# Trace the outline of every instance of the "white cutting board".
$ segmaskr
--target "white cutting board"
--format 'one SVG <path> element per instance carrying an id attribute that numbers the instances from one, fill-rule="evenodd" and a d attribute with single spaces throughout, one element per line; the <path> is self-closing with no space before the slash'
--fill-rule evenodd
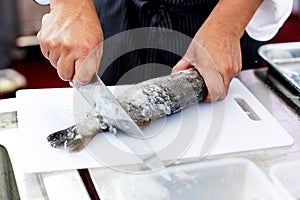
<path id="1" fill-rule="evenodd" d="M 238 79 L 234 79 L 231 84 L 227 98 L 223 101 L 214 103 L 201 103 L 190 107 L 182 112 L 169 117 L 158 120 L 144 130 L 145 134 L 149 137 L 148 141 L 159 155 L 161 159 L 174 161 L 176 159 L 200 157 L 208 155 L 212 155 L 253 150 L 292 145 L 294 140 L 287 132 L 268 112 Z M 46 139 L 49 134 L 67 127 L 73 125 L 75 121 L 74 114 L 83 113 L 76 108 L 74 112 L 73 102 L 78 103 L 77 94 L 74 102 L 74 90 L 71 88 L 59 88 L 55 89 L 35 89 L 21 90 L 16 93 L 18 112 L 18 124 L 20 136 L 20 141 L 23 157 L 23 167 L 25 172 L 38 172 L 110 166 L 139 163 L 141 162 L 122 142 L 111 133 L 99 134 L 93 139 L 85 149 L 78 153 L 68 153 L 51 148 Z M 235 100 L 237 98 L 245 100 L 261 120 L 251 120 Z M 113 90 L 114 86 L 109 88 Z"/>

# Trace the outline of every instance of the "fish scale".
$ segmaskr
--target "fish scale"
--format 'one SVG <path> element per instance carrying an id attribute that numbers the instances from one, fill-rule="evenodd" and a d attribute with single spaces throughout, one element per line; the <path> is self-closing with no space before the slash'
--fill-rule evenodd
<path id="1" fill-rule="evenodd" d="M 174 114 L 192 105 L 202 101 L 206 98 L 208 92 L 203 78 L 195 68 L 191 68 L 173 74 L 148 80 L 132 86 L 117 96 L 116 98 L 131 118 L 140 128 L 144 128 L 150 125 L 151 123 L 159 118 Z M 116 132 L 119 127 L 107 116 L 101 116 L 101 110 L 93 115 L 89 115 L 84 121 L 66 129 L 51 134 L 46 138 L 52 147 L 66 150 L 70 152 L 76 152 L 82 150 L 93 138 L 96 134 L 108 131 Z"/>

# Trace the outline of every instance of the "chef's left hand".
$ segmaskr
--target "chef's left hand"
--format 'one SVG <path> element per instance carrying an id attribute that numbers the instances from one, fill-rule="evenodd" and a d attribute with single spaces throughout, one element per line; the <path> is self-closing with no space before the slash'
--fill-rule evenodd
<path id="1" fill-rule="evenodd" d="M 263 0 L 239 1 L 241 0 L 220 0 L 204 23 L 194 37 L 183 59 L 179 61 L 173 69 L 173 72 L 179 71 L 193 66 L 198 69 L 198 70 L 203 77 L 208 89 L 208 96 L 205 101 L 215 101 L 224 99 L 227 94 L 230 82 L 234 76 L 238 74 L 242 67 L 242 59 L 240 43 L 240 39 L 244 33 L 246 27 Z"/>

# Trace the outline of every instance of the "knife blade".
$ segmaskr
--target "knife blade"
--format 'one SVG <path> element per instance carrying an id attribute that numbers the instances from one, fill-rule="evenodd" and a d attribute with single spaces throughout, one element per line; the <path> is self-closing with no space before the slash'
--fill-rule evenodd
<path id="1" fill-rule="evenodd" d="M 156 169 L 160 169 L 165 167 L 163 163 L 157 154 L 153 149 L 150 144 L 145 138 L 146 138 L 143 132 L 135 123 L 131 118 L 128 113 L 124 110 L 122 106 L 98 76 L 99 75 L 95 74 L 89 84 L 82 86 L 78 87 L 77 90 L 84 98 L 93 109 L 95 113 L 98 113 L 101 117 L 101 118 L 105 123 L 117 128 L 117 132 L 116 137 L 120 139 L 146 166 L 153 170 Z M 121 135 L 122 134 L 126 134 L 127 136 Z"/>
<path id="2" fill-rule="evenodd" d="M 0 113 L 0 130 L 3 129 L 5 129 L 15 127 L 17 126 L 17 112 L 15 111 L 11 112 Z"/>

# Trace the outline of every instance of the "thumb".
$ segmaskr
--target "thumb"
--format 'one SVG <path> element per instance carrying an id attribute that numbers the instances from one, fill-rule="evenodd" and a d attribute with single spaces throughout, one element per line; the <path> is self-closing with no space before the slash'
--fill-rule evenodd
<path id="1" fill-rule="evenodd" d="M 176 73 L 176 72 L 188 69 L 192 67 L 192 65 L 187 61 L 183 59 L 182 59 L 179 61 L 178 62 L 174 67 L 173 66 L 172 73 Z"/>
<path id="2" fill-rule="evenodd" d="M 97 74 L 100 63 L 100 62 L 102 55 L 102 45 L 100 45 L 96 47 L 85 57 L 78 58 L 75 62 L 75 72 L 72 79 L 73 85 L 74 87 L 78 86 L 85 85 L 91 82 L 95 74 Z"/>
<path id="3" fill-rule="evenodd" d="M 72 81 L 75 87 L 88 84 L 92 79 L 95 73 L 97 73 L 98 65 L 96 58 L 92 58 L 90 57 L 87 59 L 83 59 L 81 58 L 75 61 L 75 73 L 72 79 Z"/>

